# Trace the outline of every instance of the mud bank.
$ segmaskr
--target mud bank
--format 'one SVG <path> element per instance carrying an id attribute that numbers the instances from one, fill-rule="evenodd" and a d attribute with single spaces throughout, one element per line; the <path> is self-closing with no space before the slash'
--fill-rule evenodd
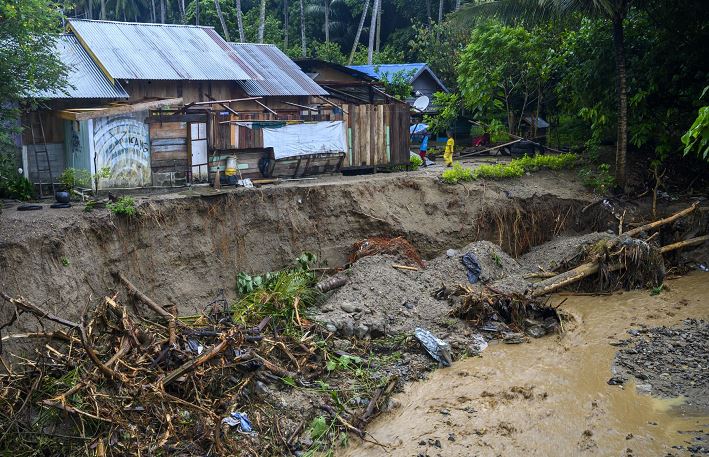
<path id="1" fill-rule="evenodd" d="M 589 296 L 553 297 L 555 303 L 567 298 L 561 308 L 575 316 L 576 323 L 562 335 L 535 340 L 532 344 L 509 345 L 494 343 L 478 357 L 463 360 L 446 369 L 437 370 L 427 380 L 409 385 L 390 402 L 394 410 L 379 417 L 366 428 L 378 445 L 354 440 L 349 448 L 339 452 L 343 456 L 527 456 L 580 455 L 646 456 L 653 455 L 682 456 L 704 453 L 709 410 L 697 407 L 697 399 L 707 396 L 707 386 L 693 399 L 653 397 L 634 387 L 647 381 L 628 382 L 625 386 L 609 385 L 617 342 L 629 338 L 628 330 L 646 327 L 678 326 L 688 317 L 706 319 L 709 315 L 705 300 L 708 292 L 707 273 L 697 272 L 668 283 L 670 290 L 653 297 L 645 290 L 621 293 L 602 298 Z M 673 366 L 664 365 L 660 371 L 683 370 L 684 359 L 678 357 Z M 683 408 L 685 402 L 693 407 Z"/>
<path id="2" fill-rule="evenodd" d="M 594 221 L 591 210 L 581 215 L 581 209 L 593 199 L 570 174 L 545 172 L 503 184 L 482 182 L 453 186 L 440 184 L 435 178 L 401 175 L 355 180 L 223 192 L 155 197 L 141 202 L 139 216 L 132 220 L 119 219 L 104 209 L 85 214 L 80 204 L 68 210 L 46 210 L 26 213 L 7 208 L 0 217 L 0 287 L 11 295 L 21 295 L 67 317 L 76 318 L 89 297 L 100 297 L 117 287 L 110 271 L 119 270 L 161 305 L 176 304 L 181 314 L 200 309 L 224 288 L 230 297 L 238 271 L 263 272 L 283 267 L 305 250 L 316 253 L 324 266 L 343 265 L 353 242 L 371 236 L 406 236 L 425 257 L 484 238 L 499 244 L 513 257 L 565 231 L 589 231 Z M 17 321 L 17 329 L 23 328 L 23 321 Z"/>

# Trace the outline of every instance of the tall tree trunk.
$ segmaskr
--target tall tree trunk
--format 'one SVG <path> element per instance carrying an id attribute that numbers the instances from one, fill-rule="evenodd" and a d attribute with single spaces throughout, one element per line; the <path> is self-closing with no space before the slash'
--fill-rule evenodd
<path id="1" fill-rule="evenodd" d="M 88 19 L 93 19 L 93 10 L 92 6 L 93 0 L 86 0 L 87 10 L 87 15 Z"/>
<path id="2" fill-rule="evenodd" d="M 202 0 L 195 0 L 196 4 L 195 13 L 195 25 L 199 26 L 200 24 L 200 1 Z"/>
<path id="3" fill-rule="evenodd" d="M 376 28 L 379 8 L 380 8 L 380 0 L 374 0 L 371 22 L 370 23 L 369 37 L 368 50 L 368 63 L 370 66 L 373 62 L 373 57 L 375 41 Z"/>
<path id="4" fill-rule="evenodd" d="M 288 24 L 290 21 L 290 17 L 287 16 L 291 13 L 288 10 L 288 0 L 283 0 L 283 40 L 284 48 L 288 50 Z"/>
<path id="5" fill-rule="evenodd" d="M 352 64 L 359 42 L 359 41 L 367 13 L 369 8 L 370 0 L 365 0 L 364 7 L 362 14 L 355 37 L 352 49 L 348 61 L 348 65 Z"/>
<path id="6" fill-rule="evenodd" d="M 305 21 L 304 4 L 304 0 L 300 0 L 300 22 L 301 44 L 301 54 L 304 59 L 307 55 L 307 46 L 305 30 Z"/>
<path id="7" fill-rule="evenodd" d="M 100 18 L 101 20 L 105 20 L 106 18 L 106 0 L 101 0 L 100 7 Z"/>
<path id="8" fill-rule="evenodd" d="M 443 18 L 444 4 L 444 0 L 440 0 L 439 2 L 438 21 L 440 23 L 442 22 Z"/>
<path id="9" fill-rule="evenodd" d="M 626 163 L 628 132 L 628 109 L 625 54 L 624 43 L 623 15 L 617 13 L 613 18 L 613 44 L 615 56 L 617 75 L 616 87 L 617 89 L 618 115 L 617 138 L 616 161 L 615 178 L 618 185 L 625 191 L 626 183 Z"/>
<path id="10" fill-rule="evenodd" d="M 376 52 L 379 53 L 380 51 L 381 38 L 382 16 L 383 5 L 380 2 L 380 6 L 378 10 L 377 17 L 376 40 Z"/>
<path id="11" fill-rule="evenodd" d="M 166 0 L 161 0 L 161 10 L 160 14 L 161 18 L 161 23 L 163 23 L 163 25 L 166 21 Z"/>
<path id="12" fill-rule="evenodd" d="M 239 37 L 240 42 L 246 42 L 244 29 L 243 22 L 243 12 L 241 2 L 241 0 L 236 0 L 237 20 L 238 29 Z"/>
<path id="13" fill-rule="evenodd" d="M 180 19 L 181 23 L 185 23 L 186 8 L 185 1 L 186 0 L 179 0 L 180 10 L 181 17 Z"/>
<path id="14" fill-rule="evenodd" d="M 426 9 L 429 27 L 432 26 L 433 22 L 432 19 L 432 9 L 431 0 L 426 0 Z"/>
<path id="15" fill-rule="evenodd" d="M 461 4 L 461 0 L 456 0 L 455 7 L 455 11 L 458 11 L 456 10 L 460 9 Z"/>
<path id="16" fill-rule="evenodd" d="M 214 0 L 215 7 L 217 15 L 222 27 L 224 35 L 225 40 L 227 41 L 231 41 L 230 38 L 225 20 L 220 6 L 220 0 Z"/>
<path id="17" fill-rule="evenodd" d="M 260 3 L 259 15 L 258 38 L 258 43 L 264 43 L 265 20 L 266 0 L 261 0 Z"/>
<path id="18" fill-rule="evenodd" d="M 330 0 L 324 0 L 324 9 L 325 13 L 324 22 L 325 42 L 328 43 L 329 41 L 329 32 L 330 24 L 329 26 L 330 6 Z"/>
<path id="19" fill-rule="evenodd" d="M 153 23 L 157 22 L 157 17 L 156 9 L 155 0 L 151 0 L 151 22 Z"/>

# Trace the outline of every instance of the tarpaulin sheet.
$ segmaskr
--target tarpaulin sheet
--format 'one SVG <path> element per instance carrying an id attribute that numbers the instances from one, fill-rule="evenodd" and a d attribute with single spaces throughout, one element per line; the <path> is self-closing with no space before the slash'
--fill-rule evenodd
<path id="1" fill-rule="evenodd" d="M 345 125 L 343 121 L 324 121 L 322 122 L 308 123 L 288 125 L 277 128 L 271 127 L 263 128 L 263 135 L 264 147 L 273 147 L 275 159 L 280 159 L 288 157 L 294 157 L 312 154 L 346 152 L 347 148 Z"/>

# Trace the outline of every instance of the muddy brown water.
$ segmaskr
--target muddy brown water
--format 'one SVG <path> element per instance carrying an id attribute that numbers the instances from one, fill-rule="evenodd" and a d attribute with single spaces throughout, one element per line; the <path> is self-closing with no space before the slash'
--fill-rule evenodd
<path id="1" fill-rule="evenodd" d="M 692 439 L 692 431 L 706 431 L 709 426 L 709 411 L 688 413 L 682 406 L 683 398 L 662 399 L 637 393 L 632 383 L 622 386 L 610 386 L 611 366 L 616 349 L 609 342 L 627 338 L 627 330 L 641 324 L 652 326 L 676 324 L 686 317 L 707 318 L 709 314 L 706 298 L 709 293 L 709 274 L 695 273 L 667 283 L 671 290 L 654 297 L 647 291 L 636 291 L 600 297 L 572 295 L 561 307 L 576 318 L 563 335 L 545 338 L 521 345 L 491 344 L 482 356 L 463 360 L 446 369 L 437 370 L 427 380 L 411 385 L 394 397 L 395 408 L 376 419 L 366 430 L 379 445 L 352 440 L 349 448 L 340 452 L 340 456 L 531 456 L 569 456 L 576 455 L 643 456 L 684 455 L 671 445 L 687 445 Z M 553 297 L 558 304 L 562 297 Z"/>

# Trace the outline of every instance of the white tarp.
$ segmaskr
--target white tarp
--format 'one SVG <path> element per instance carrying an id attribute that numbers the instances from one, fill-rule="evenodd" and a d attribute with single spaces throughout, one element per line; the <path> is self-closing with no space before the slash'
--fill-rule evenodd
<path id="1" fill-rule="evenodd" d="M 276 159 L 322 153 L 347 152 L 345 125 L 343 121 L 325 121 L 313 123 L 293 124 L 277 128 L 263 127 L 263 135 L 264 147 L 273 147 Z"/>

